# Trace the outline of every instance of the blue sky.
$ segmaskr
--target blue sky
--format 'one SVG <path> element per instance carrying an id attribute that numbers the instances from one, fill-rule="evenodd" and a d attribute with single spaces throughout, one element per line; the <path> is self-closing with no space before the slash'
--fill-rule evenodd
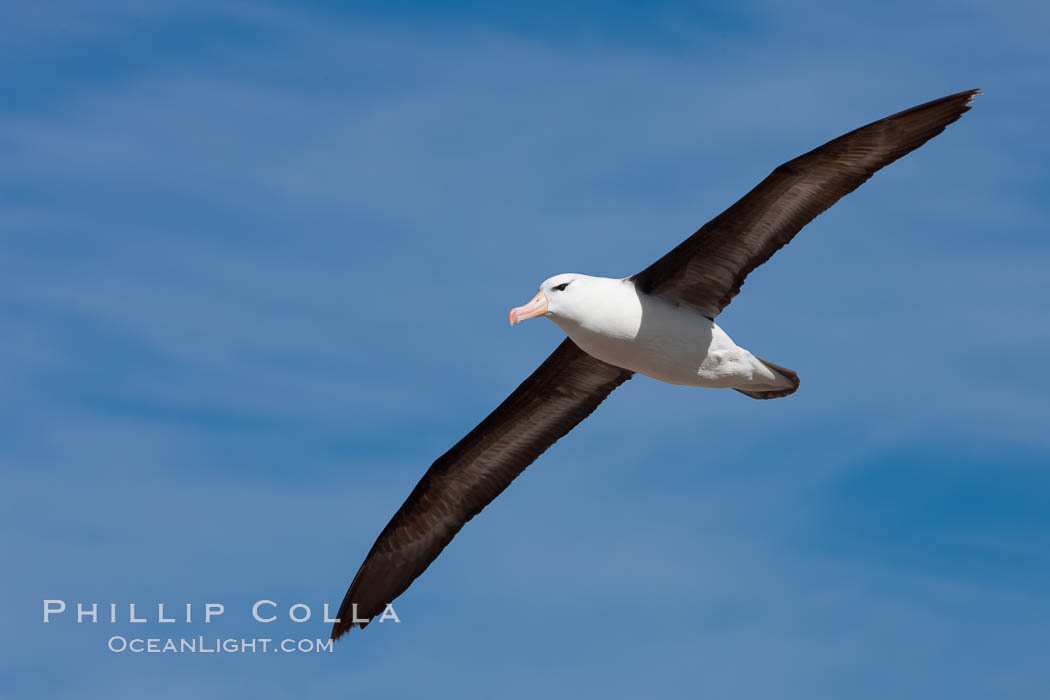
<path id="1" fill-rule="evenodd" d="M 1046 10 L 1029 3 L 649 3 L 246 3 L 5 3 L 0 116 L 0 388 L 4 629 L 0 682 L 4 697 L 428 697 L 643 696 L 737 698 L 1030 698 L 1050 685 L 1050 436 L 1048 184 Z M 560 330 L 545 321 L 508 329 L 504 315 L 557 271 L 625 276 L 648 264 L 786 160 L 850 129 L 917 103 L 975 86 L 986 92 L 961 121 L 827 212 L 752 277 L 719 322 L 746 348 L 800 372 L 802 389 L 786 401 L 754 402 L 732 392 L 689 390 L 633 379 L 464 530 L 396 606 L 402 621 L 351 634 L 330 655 L 130 655 L 106 651 L 109 636 L 326 637 L 327 624 L 252 623 L 252 601 L 337 605 L 373 539 L 429 464 L 496 405 L 559 342 Z M 212 625 L 40 623 L 42 599 L 143 605 L 223 602 L 228 612 Z"/>

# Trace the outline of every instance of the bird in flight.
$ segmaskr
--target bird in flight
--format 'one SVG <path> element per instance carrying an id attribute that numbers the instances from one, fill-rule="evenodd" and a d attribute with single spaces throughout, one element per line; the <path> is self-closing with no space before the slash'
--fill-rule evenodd
<path id="1" fill-rule="evenodd" d="M 616 279 L 569 273 L 548 278 L 529 302 L 508 312 L 511 325 L 545 315 L 569 336 L 503 403 L 431 466 L 378 537 L 348 588 L 330 636 L 336 640 L 355 625 L 363 628 L 423 572 L 464 525 L 494 499 L 545 450 L 589 415 L 614 389 L 637 373 L 672 384 L 733 389 L 754 399 L 775 399 L 795 393 L 800 383 L 795 372 L 762 359 L 737 345 L 713 320 L 737 294 L 747 275 L 793 238 L 810 221 L 870 178 L 875 172 L 924 144 L 969 110 L 977 90 L 964 91 L 908 109 L 847 133 L 778 167 L 756 187 L 664 256 L 631 277 Z"/>

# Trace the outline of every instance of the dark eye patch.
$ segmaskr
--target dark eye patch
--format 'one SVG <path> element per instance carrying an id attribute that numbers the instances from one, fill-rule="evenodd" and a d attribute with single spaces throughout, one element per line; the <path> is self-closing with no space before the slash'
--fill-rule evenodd
<path id="1" fill-rule="evenodd" d="M 558 291 L 564 291 L 570 283 L 566 282 L 553 287 L 552 289 Z"/>

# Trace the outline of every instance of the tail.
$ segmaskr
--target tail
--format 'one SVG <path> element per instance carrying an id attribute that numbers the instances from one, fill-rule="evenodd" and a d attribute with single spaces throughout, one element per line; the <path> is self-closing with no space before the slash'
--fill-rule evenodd
<path id="1" fill-rule="evenodd" d="M 751 391 L 740 389 L 734 389 L 745 395 L 755 399 L 771 399 L 785 397 L 794 393 L 800 385 L 800 381 L 796 372 L 792 370 L 779 366 L 756 357 L 763 365 L 774 372 L 784 382 L 779 382 L 785 384 L 789 383 L 791 385 L 784 388 L 776 388 L 764 391 L 757 390 Z"/>

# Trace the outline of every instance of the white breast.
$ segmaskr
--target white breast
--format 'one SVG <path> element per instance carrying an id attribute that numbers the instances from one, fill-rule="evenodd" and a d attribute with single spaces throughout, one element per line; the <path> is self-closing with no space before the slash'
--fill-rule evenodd
<path id="1" fill-rule="evenodd" d="M 673 384 L 715 387 L 738 386 L 741 379 L 750 379 L 758 363 L 749 352 L 736 346 L 726 333 L 711 320 L 686 305 L 674 305 L 660 298 L 639 293 L 630 281 L 604 278 L 589 278 L 586 298 L 577 297 L 577 306 L 571 313 L 551 315 L 553 319 L 580 348 L 603 361 Z"/>

